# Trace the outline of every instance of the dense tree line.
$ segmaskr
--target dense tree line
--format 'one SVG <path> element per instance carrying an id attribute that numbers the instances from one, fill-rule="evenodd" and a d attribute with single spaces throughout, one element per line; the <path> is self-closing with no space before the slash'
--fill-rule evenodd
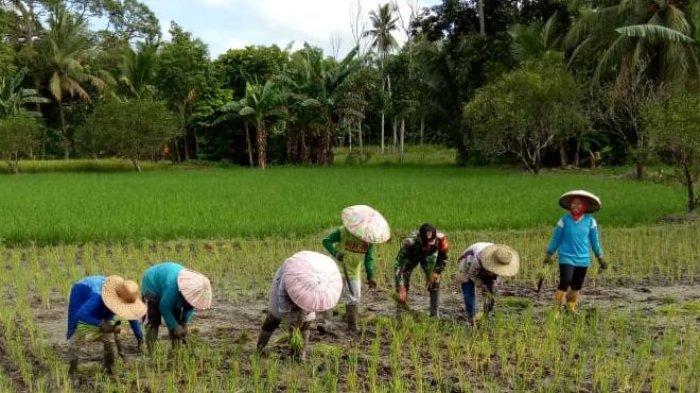
<path id="1" fill-rule="evenodd" d="M 428 9 L 407 1 L 409 12 L 400 13 L 396 3 L 388 3 L 371 10 L 356 9 L 351 25 L 356 47 L 337 59 L 308 44 L 301 49 L 255 46 L 231 50 L 212 60 L 205 43 L 173 22 L 168 41 L 161 40 L 159 22 L 147 6 L 135 0 L 0 0 L 0 152 L 15 167 L 21 157 L 51 158 L 125 156 L 137 165 L 140 159 L 221 160 L 263 168 L 271 164 L 332 164 L 334 146 L 352 145 L 354 158 L 362 161 L 366 144 L 402 154 L 404 143 L 438 143 L 457 148 L 460 164 L 518 163 L 535 173 L 543 166 L 594 166 L 602 160 L 612 164 L 635 163 L 638 177 L 643 178 L 645 165 L 672 135 L 660 119 L 674 107 L 692 108 L 698 96 L 700 4 L 686 0 L 448 0 Z M 698 137 L 700 125 L 684 124 L 683 138 L 664 144 L 663 161 L 682 164 L 685 185 L 697 174 L 698 151 L 688 142 L 674 143 Z M 131 129 L 120 132 L 117 125 Z"/>

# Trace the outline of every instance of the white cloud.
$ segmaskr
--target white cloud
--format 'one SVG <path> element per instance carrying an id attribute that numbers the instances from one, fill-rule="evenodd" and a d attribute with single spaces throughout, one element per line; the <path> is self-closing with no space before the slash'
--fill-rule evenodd
<path id="1" fill-rule="evenodd" d="M 277 44 L 284 47 L 293 40 L 298 45 L 305 42 L 322 47 L 329 53 L 340 44 L 340 52 L 346 52 L 354 43 L 350 25 L 351 12 L 356 12 L 358 0 L 193 0 L 198 6 L 192 7 L 192 17 L 201 12 L 224 13 L 231 15 L 231 25 L 225 30 L 217 26 L 219 36 L 192 28 L 193 33 L 199 36 L 211 45 L 212 55 L 216 56 L 229 48 L 250 45 L 260 45 Z M 368 15 L 370 11 L 375 9 L 387 0 L 359 0 L 364 22 L 369 24 Z M 407 0 L 397 0 L 399 10 L 407 22 L 410 11 Z M 436 0 L 409 0 L 422 6 L 434 4 Z M 255 30 L 248 25 L 244 31 L 238 31 L 239 24 L 255 24 Z M 398 30 L 395 34 L 399 41 L 403 41 L 405 33 Z"/>

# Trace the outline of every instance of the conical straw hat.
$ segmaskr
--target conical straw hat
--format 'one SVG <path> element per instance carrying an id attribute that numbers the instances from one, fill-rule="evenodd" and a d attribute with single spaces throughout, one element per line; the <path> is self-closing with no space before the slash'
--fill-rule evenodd
<path id="1" fill-rule="evenodd" d="M 560 198 L 559 201 L 560 206 L 565 209 L 570 210 L 572 198 L 579 197 L 588 200 L 588 206 L 587 213 L 592 213 L 596 212 L 601 209 L 602 205 L 600 198 L 593 194 L 587 191 L 583 190 L 575 190 L 564 193 Z"/>
<path id="2" fill-rule="evenodd" d="M 520 259 L 519 255 L 515 250 L 508 246 L 500 244 L 496 244 L 486 247 L 479 255 L 479 259 L 483 267 L 487 270 L 499 276 L 511 277 L 517 274 L 520 266 Z"/>
<path id="3" fill-rule="evenodd" d="M 107 278 L 102 288 L 101 297 L 106 307 L 119 317 L 128 320 L 136 320 L 141 318 L 146 314 L 147 308 L 146 304 L 141 299 L 139 285 L 135 281 L 129 280 L 124 280 L 121 276 L 112 275 Z"/>
<path id="4" fill-rule="evenodd" d="M 178 288 L 186 301 L 196 309 L 201 310 L 205 310 L 211 308 L 212 300 L 212 291 L 210 282 L 208 278 L 202 274 L 188 269 L 182 269 L 179 273 L 177 278 Z"/>
<path id="5" fill-rule="evenodd" d="M 343 224 L 348 231 L 353 235 L 368 243 L 376 244 L 386 242 L 390 237 L 390 228 L 385 218 L 378 212 L 369 206 L 363 205 L 357 205 L 344 208 L 341 215 Z"/>
<path id="6" fill-rule="evenodd" d="M 298 307 L 307 312 L 321 312 L 329 310 L 335 307 L 340 299 L 343 287 L 341 274 L 334 260 L 327 256 L 316 252 L 308 251 L 301 251 L 286 260 L 283 265 L 284 273 L 283 278 L 285 288 L 289 297 Z"/>

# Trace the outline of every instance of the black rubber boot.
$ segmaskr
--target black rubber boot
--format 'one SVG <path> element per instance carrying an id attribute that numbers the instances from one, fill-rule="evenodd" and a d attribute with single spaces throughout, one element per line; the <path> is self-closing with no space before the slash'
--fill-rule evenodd
<path id="1" fill-rule="evenodd" d="M 69 369 L 68 371 L 69 375 L 72 375 L 76 373 L 77 372 L 78 364 L 79 363 L 77 357 L 75 358 L 71 357 L 70 361 L 69 362 Z"/>
<path id="2" fill-rule="evenodd" d="M 158 327 L 156 326 L 149 326 L 147 327 L 146 338 L 146 344 L 148 352 L 151 353 L 153 352 L 153 348 L 158 338 Z"/>
<path id="3" fill-rule="evenodd" d="M 262 353 L 264 349 L 267 345 L 270 339 L 274 332 L 275 331 L 269 331 L 261 330 L 260 333 L 257 343 L 256 348 L 257 353 Z"/>
<path id="4" fill-rule="evenodd" d="M 358 306 L 354 305 L 346 305 L 346 316 L 347 320 L 348 330 L 353 333 L 357 333 L 359 329 L 358 328 Z"/>
<path id="5" fill-rule="evenodd" d="M 115 359 L 115 355 L 114 344 L 109 340 L 103 340 L 104 354 L 104 370 L 109 374 L 113 374 L 114 370 Z"/>
<path id="6" fill-rule="evenodd" d="M 433 317 L 439 318 L 440 295 L 440 291 L 430 291 L 430 316 Z"/>

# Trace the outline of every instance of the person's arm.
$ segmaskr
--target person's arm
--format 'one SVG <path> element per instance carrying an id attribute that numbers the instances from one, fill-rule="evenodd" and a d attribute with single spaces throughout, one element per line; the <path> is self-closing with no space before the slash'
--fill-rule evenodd
<path id="1" fill-rule="evenodd" d="M 132 332 L 133 330 L 134 335 L 139 343 L 143 342 L 143 335 L 141 326 L 141 322 L 138 320 L 130 320 L 129 322 Z"/>
<path id="2" fill-rule="evenodd" d="M 89 297 L 85 303 L 79 308 L 76 315 L 78 320 L 76 321 L 86 323 L 90 325 L 98 326 L 102 323 L 102 319 L 96 316 L 97 312 L 103 305 L 102 300 L 100 295 L 96 293 L 91 293 Z"/>
<path id="3" fill-rule="evenodd" d="M 368 280 L 374 280 L 374 264 L 376 252 L 376 248 L 374 244 L 370 244 L 365 254 L 364 261 L 364 266 L 366 274 Z"/>
<path id="4" fill-rule="evenodd" d="M 335 244 L 340 242 L 341 238 L 340 228 L 336 228 L 325 238 L 323 239 L 322 243 L 324 247 L 328 252 L 331 256 L 336 257 L 338 253 L 337 248 L 336 250 Z"/>
<path id="5" fill-rule="evenodd" d="M 404 286 L 405 288 L 405 274 L 404 270 L 406 266 L 410 261 L 409 256 L 410 251 L 409 250 L 412 244 L 410 239 L 406 239 L 403 244 L 398 253 L 395 262 L 395 279 L 397 288 Z"/>
<path id="6" fill-rule="evenodd" d="M 603 253 L 600 242 L 599 231 L 597 223 L 595 219 L 592 219 L 591 224 L 591 228 L 589 232 L 589 238 L 591 246 L 596 257 L 599 258 L 603 256 Z"/>
<path id="7" fill-rule="evenodd" d="M 445 267 L 447 263 L 448 259 L 448 241 L 447 236 L 443 234 L 438 239 L 438 254 L 435 269 L 435 273 L 441 274 Z"/>
<path id="8" fill-rule="evenodd" d="M 546 253 L 550 257 L 559 249 L 563 236 L 564 227 L 564 223 L 563 219 L 560 219 L 557 224 L 555 228 L 550 242 L 547 248 Z"/>
<path id="9" fill-rule="evenodd" d="M 167 326 L 171 331 L 175 329 L 179 324 L 174 315 L 173 310 L 177 302 L 179 296 L 181 296 L 178 290 L 176 285 L 172 285 L 165 289 L 160 297 L 159 308 L 161 315 Z"/>
<path id="10" fill-rule="evenodd" d="M 188 307 L 184 309 L 183 314 L 183 321 L 185 324 L 189 324 L 195 315 L 196 314 L 196 310 L 192 307 Z"/>

